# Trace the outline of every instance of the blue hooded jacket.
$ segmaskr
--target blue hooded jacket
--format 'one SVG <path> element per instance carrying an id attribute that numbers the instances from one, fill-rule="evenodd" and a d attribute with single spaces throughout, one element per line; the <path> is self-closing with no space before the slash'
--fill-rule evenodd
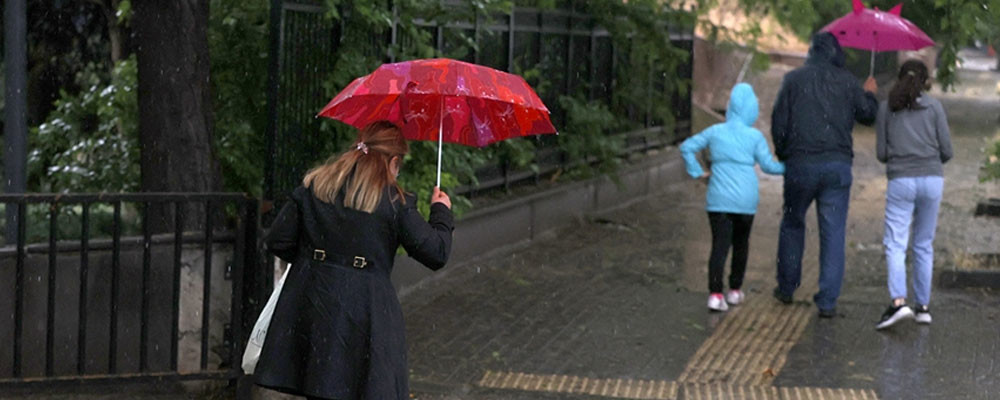
<path id="1" fill-rule="evenodd" d="M 783 174 L 785 170 L 783 163 L 774 160 L 766 139 L 761 132 L 753 127 L 759 112 L 757 97 L 749 84 L 739 83 L 732 89 L 725 122 L 714 125 L 684 141 L 680 148 L 689 175 L 694 178 L 700 177 L 704 172 L 695 154 L 708 146 L 711 154 L 711 175 L 708 186 L 706 211 L 741 214 L 755 214 L 759 200 L 758 181 L 754 167 L 758 162 L 764 172 L 773 175 Z"/>

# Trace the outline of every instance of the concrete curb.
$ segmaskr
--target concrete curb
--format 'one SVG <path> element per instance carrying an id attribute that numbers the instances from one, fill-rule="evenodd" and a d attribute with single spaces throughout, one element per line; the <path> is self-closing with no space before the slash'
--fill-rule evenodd
<path id="1" fill-rule="evenodd" d="M 1000 289 L 1000 271 L 971 270 L 967 271 L 959 270 L 947 270 L 941 272 L 938 277 L 938 286 L 942 288 L 955 289 L 978 288 L 985 288 Z"/>
<path id="2" fill-rule="evenodd" d="M 392 278 L 398 293 L 402 296 L 443 274 L 466 267 L 472 261 L 486 255 L 528 245 L 544 237 L 551 231 L 581 219 L 585 216 L 614 210 L 656 194 L 671 184 L 687 178 L 678 149 L 670 147 L 622 169 L 617 173 L 618 183 L 606 176 L 576 182 L 572 182 L 466 214 L 456 225 L 452 254 L 447 267 L 435 274 L 407 256 L 397 256 Z"/>

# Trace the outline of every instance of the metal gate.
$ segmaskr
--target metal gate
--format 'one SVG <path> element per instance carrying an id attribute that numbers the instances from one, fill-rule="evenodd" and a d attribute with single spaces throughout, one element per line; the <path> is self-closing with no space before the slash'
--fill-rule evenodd
<path id="1" fill-rule="evenodd" d="M 244 195 L 228 193 L 145 193 L 133 194 L 0 194 L 0 205 L 16 212 L 16 235 L 0 248 L 0 387 L 102 381 L 233 379 L 241 374 L 239 363 L 248 320 L 257 312 L 253 297 L 263 295 L 257 246 L 259 202 Z M 155 207 L 169 210 L 169 229 L 154 233 L 149 215 Z"/>

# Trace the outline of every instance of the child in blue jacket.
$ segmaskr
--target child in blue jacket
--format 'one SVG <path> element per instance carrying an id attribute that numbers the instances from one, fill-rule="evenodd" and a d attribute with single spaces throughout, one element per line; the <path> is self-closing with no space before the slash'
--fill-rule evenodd
<path id="1" fill-rule="evenodd" d="M 729 303 L 735 305 L 744 301 L 744 294 L 740 291 L 747 263 L 750 231 L 759 200 L 758 181 L 754 166 L 759 163 L 765 173 L 776 175 L 784 174 L 784 164 L 774 160 L 766 139 L 761 132 L 753 127 L 759 113 L 757 97 L 749 84 L 739 83 L 732 90 L 725 122 L 716 124 L 689 138 L 681 144 L 680 151 L 685 161 L 687 172 L 692 178 L 708 178 L 708 183 L 706 207 L 712 232 L 712 247 L 709 263 L 709 310 L 726 311 Z M 731 246 L 733 253 L 728 293 L 723 298 L 723 281 L 724 265 Z M 696 153 L 707 147 L 710 151 L 711 172 L 704 172 L 696 157 Z"/>

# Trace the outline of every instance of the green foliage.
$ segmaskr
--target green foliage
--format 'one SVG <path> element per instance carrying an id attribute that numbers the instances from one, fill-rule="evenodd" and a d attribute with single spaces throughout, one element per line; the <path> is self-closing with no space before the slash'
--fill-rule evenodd
<path id="1" fill-rule="evenodd" d="M 102 73 L 100 66 L 92 64 L 77 75 L 77 84 L 85 89 L 73 95 L 63 91 L 46 121 L 29 132 L 28 185 L 30 191 L 47 192 L 78 192 L 133 191 L 139 187 L 139 154 L 137 130 L 138 121 L 136 84 L 137 74 L 135 58 L 131 57 L 120 62 L 108 77 Z"/>
<path id="2" fill-rule="evenodd" d="M 686 61 L 687 53 L 670 45 L 670 36 L 663 24 L 693 24 L 693 16 L 675 12 L 658 0 L 599 0 L 576 3 L 576 11 L 595 15 L 596 23 L 607 28 L 620 55 L 613 96 L 608 104 L 588 101 L 592 90 L 586 76 L 585 63 L 578 63 L 570 73 L 577 77 L 571 94 L 563 93 L 565 69 L 565 51 L 557 52 L 558 43 L 543 35 L 539 60 L 517 56 L 512 69 L 523 76 L 558 114 L 560 136 L 509 140 L 480 149 L 445 144 L 441 186 L 451 191 L 460 185 L 478 185 L 474 171 L 485 165 L 502 165 L 512 169 L 537 169 L 534 159 L 537 147 L 556 145 L 566 151 L 567 163 L 585 166 L 578 175 L 612 172 L 623 147 L 622 139 L 608 134 L 645 125 L 647 113 L 655 123 L 671 124 L 670 92 L 687 90 L 689 83 L 674 79 L 676 67 Z M 79 91 L 64 91 L 47 121 L 32 132 L 31 183 L 36 191 L 125 191 L 139 188 L 135 62 L 133 57 L 121 62 L 112 73 L 97 61 L 78 74 Z M 214 145 L 222 167 L 225 190 L 261 194 L 266 152 L 269 3 L 232 0 L 211 0 L 208 31 L 210 48 Z M 434 29 L 416 25 L 416 19 L 438 24 L 479 21 L 480 26 L 488 26 L 494 17 L 509 14 L 515 2 L 508 0 L 470 0 L 457 7 L 452 3 L 418 0 L 326 0 L 328 21 L 339 27 L 340 36 L 331 57 L 331 72 L 321 85 L 331 97 L 352 80 L 370 72 L 386 61 L 436 57 L 468 59 L 488 40 L 504 42 L 506 33 L 448 28 L 442 30 L 444 48 L 438 51 Z M 418 195 L 424 213 L 436 175 L 437 143 L 414 141 L 399 178 L 404 187 Z M 328 139 L 314 151 L 316 163 L 343 149 L 355 139 L 356 129 L 324 118 L 317 133 Z M 130 19 L 131 1 L 118 1 L 117 20 L 124 27 Z M 562 1 L 517 1 L 519 5 L 554 9 Z M 453 195 L 453 202 L 458 212 L 472 207 L 470 201 Z M 388 44 L 394 21 L 398 21 L 395 44 Z"/>
<path id="3" fill-rule="evenodd" d="M 643 125 L 642 115 L 651 114 L 650 118 L 668 127 L 673 127 L 672 93 L 677 92 L 685 93 L 691 82 L 675 78 L 677 69 L 690 59 L 687 51 L 673 46 L 667 25 L 682 26 L 694 26 L 695 14 L 675 11 L 669 3 L 656 0 L 636 0 L 625 2 L 614 0 L 598 0 L 585 3 L 585 11 L 595 17 L 597 24 L 608 29 L 615 44 L 627 58 L 618 60 L 618 74 L 611 109 L 614 114 L 625 119 L 618 129 L 637 128 Z"/>
<path id="4" fill-rule="evenodd" d="M 607 173 L 613 172 L 620 164 L 618 157 L 624 149 L 624 137 L 620 135 L 609 135 L 611 128 L 618 124 L 616 117 L 605 105 L 598 102 L 586 102 L 570 96 L 561 96 L 559 100 L 561 104 L 567 111 L 566 134 L 559 134 L 559 147 L 566 153 L 568 165 L 577 165 L 572 172 L 578 176 L 591 176 L 594 172 Z"/>
<path id="5" fill-rule="evenodd" d="M 1000 180 L 1000 139 L 993 142 L 993 143 L 986 151 L 986 160 L 981 170 L 980 177 L 981 182 L 997 181 Z"/>
<path id="6" fill-rule="evenodd" d="M 224 190 L 228 191 L 247 192 L 255 196 L 261 195 L 266 147 L 267 112 L 266 108 L 269 2 L 247 2 L 240 0 L 211 0 L 208 36 L 210 50 L 214 121 L 213 128 L 215 151 L 222 169 Z"/>
<path id="7" fill-rule="evenodd" d="M 51 209 L 47 203 L 39 204 L 26 204 L 27 213 L 25 233 L 26 243 L 44 243 L 49 241 Z M 80 240 L 82 231 L 82 205 L 77 204 L 68 206 L 64 205 L 58 208 L 57 213 L 56 240 Z M 113 236 L 114 213 L 112 205 L 105 203 L 95 203 L 90 206 L 88 239 L 92 240 L 109 239 Z M 136 236 L 142 233 L 140 212 L 136 204 L 128 203 L 123 203 L 122 209 L 121 230 L 121 236 Z M 0 229 L 5 231 L 7 219 L 0 219 Z M 8 204 L 0 204 L 0 213 L 4 213 Z"/>
<path id="8" fill-rule="evenodd" d="M 390 1 L 327 0 L 328 17 L 343 26 L 340 46 L 334 56 L 333 72 L 324 85 L 331 97 L 354 79 L 369 73 L 380 65 L 391 54 L 398 61 L 423 58 L 442 57 L 461 59 L 476 47 L 475 37 L 459 31 L 447 30 L 445 40 L 453 46 L 443 52 L 437 51 L 432 32 L 415 24 L 405 22 L 419 19 L 443 24 L 455 21 L 489 20 L 490 16 L 509 12 L 512 5 L 511 1 L 495 0 L 471 0 L 463 7 L 419 0 L 394 1 L 397 10 L 394 16 Z M 462 184 L 474 184 L 476 168 L 503 155 L 504 151 L 495 149 L 524 149 L 525 145 L 514 145 L 505 143 L 483 150 L 445 144 L 443 153 L 441 185 L 444 190 L 451 190 Z M 429 198 L 437 176 L 437 143 L 413 142 L 399 177 L 401 185 L 418 196 L 418 205 L 425 214 L 429 211 Z M 327 155 L 352 143 L 357 134 L 354 128 L 335 121 L 324 121 L 321 127 L 323 134 L 333 138 Z M 394 17 L 401 23 L 397 25 L 397 41 L 395 45 L 387 45 L 379 51 L 373 51 L 371 37 L 389 34 Z M 468 200 L 459 196 L 452 196 L 453 205 L 458 213 L 472 206 Z M 512 158 L 523 160 L 523 154 Z"/>
<path id="9" fill-rule="evenodd" d="M 937 80 L 946 88 L 950 87 L 956 79 L 957 51 L 975 39 L 992 40 L 1000 40 L 1000 26 L 996 23 L 1000 18 L 1000 0 L 936 0 L 932 1 L 920 0 L 871 0 L 865 2 L 867 7 L 877 7 L 886 11 L 901 1 L 903 5 L 902 16 L 913 22 L 935 40 L 940 49 L 937 76 Z M 849 12 L 851 8 L 851 1 L 773 0 L 739 0 L 744 9 L 773 16 L 804 39 L 830 22 Z"/>

